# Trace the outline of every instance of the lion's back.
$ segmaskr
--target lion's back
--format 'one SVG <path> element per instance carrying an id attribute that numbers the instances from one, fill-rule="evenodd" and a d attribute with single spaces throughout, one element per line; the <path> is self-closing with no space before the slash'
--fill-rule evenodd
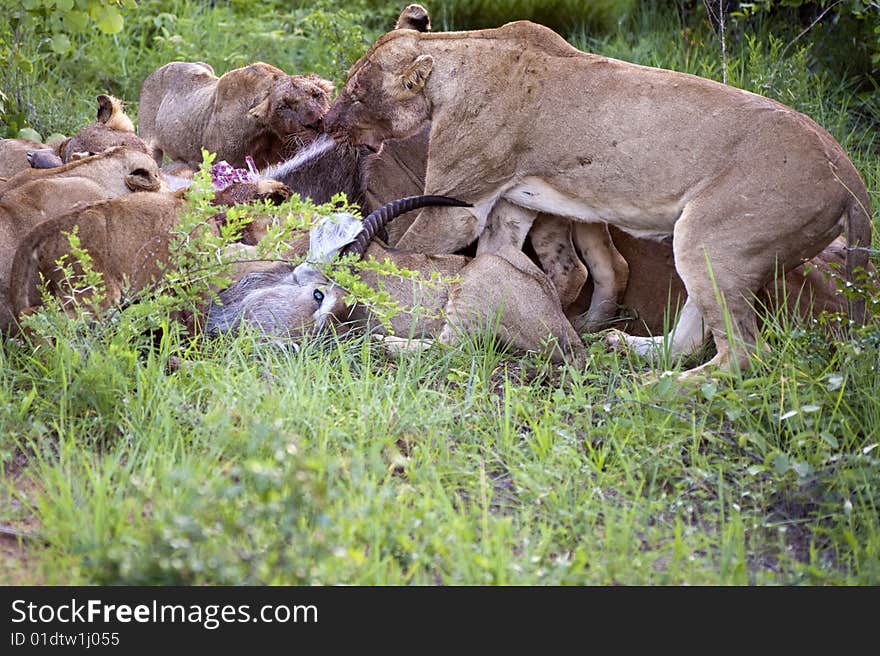
<path id="1" fill-rule="evenodd" d="M 170 158 L 196 162 L 200 160 L 199 137 L 207 118 L 212 110 L 218 79 L 210 65 L 199 62 L 172 62 L 159 68 L 147 77 L 141 87 L 138 114 L 138 135 L 153 148 L 157 148 L 166 153 Z"/>

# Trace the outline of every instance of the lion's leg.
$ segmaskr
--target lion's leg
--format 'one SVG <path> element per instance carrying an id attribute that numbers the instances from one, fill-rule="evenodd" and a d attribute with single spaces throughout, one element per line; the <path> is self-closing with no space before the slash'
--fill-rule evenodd
<path id="1" fill-rule="evenodd" d="M 504 248 L 510 246 L 517 250 L 521 249 L 536 217 L 536 211 L 527 209 L 513 204 L 501 199 L 494 206 L 489 214 L 484 230 L 479 237 L 476 254 L 491 253 L 497 253 Z"/>
<path id="2" fill-rule="evenodd" d="M 372 336 L 378 342 L 389 357 L 395 358 L 406 353 L 413 353 L 425 351 L 433 344 L 434 340 L 430 339 L 405 338 L 388 335 L 377 335 Z"/>
<path id="3" fill-rule="evenodd" d="M 627 286 L 629 275 L 629 266 L 612 241 L 607 225 L 603 223 L 577 223 L 574 227 L 574 238 L 577 246 L 585 260 L 594 284 L 594 289 L 588 311 L 575 319 L 574 325 L 579 332 L 591 332 L 597 330 L 615 316 L 621 298 Z"/>
<path id="4" fill-rule="evenodd" d="M 554 284 L 563 308 L 569 307 L 578 297 L 588 277 L 588 270 L 578 255 L 572 240 L 572 221 L 563 217 L 539 213 L 528 236 L 542 268 Z"/>
<path id="5" fill-rule="evenodd" d="M 487 217 L 495 201 L 471 208 L 431 207 L 423 208 L 397 243 L 396 247 L 401 250 L 432 254 L 443 253 L 453 253 L 467 246 L 477 238 L 485 222 L 481 217 Z"/>
<path id="6" fill-rule="evenodd" d="M 758 332 L 756 315 L 752 303 L 756 291 L 772 276 L 775 260 L 757 243 L 745 242 L 742 237 L 742 228 L 737 221 L 724 219 L 729 216 L 737 217 L 736 213 L 715 208 L 712 213 L 692 207 L 687 209 L 675 227 L 673 239 L 675 266 L 686 288 L 688 296 L 687 304 L 692 304 L 698 309 L 714 339 L 717 353 L 708 363 L 691 371 L 697 374 L 707 368 L 718 367 L 726 370 L 732 364 L 741 368 L 747 365 L 751 353 L 755 350 Z M 711 220 L 711 226 L 707 225 L 708 216 L 718 216 Z"/>
<path id="7" fill-rule="evenodd" d="M 633 350 L 637 355 L 654 360 L 663 347 L 664 343 L 668 343 L 670 356 L 674 358 L 689 355 L 699 349 L 708 337 L 709 332 L 695 303 L 687 299 L 680 312 L 675 326 L 668 336 L 643 337 L 631 336 L 617 330 L 610 332 L 606 337 L 606 343 L 616 350 Z"/>

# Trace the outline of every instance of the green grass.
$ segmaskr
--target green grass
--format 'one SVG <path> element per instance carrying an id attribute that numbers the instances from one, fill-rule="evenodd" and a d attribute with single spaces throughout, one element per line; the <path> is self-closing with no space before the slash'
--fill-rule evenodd
<path id="1" fill-rule="evenodd" d="M 801 325 L 779 314 L 768 318 L 761 334 L 771 350 L 756 356 L 749 370 L 682 385 L 667 376 L 647 386 L 642 375 L 655 369 L 638 358 L 607 353 L 599 334 L 586 336 L 590 361 L 582 370 L 506 353 L 487 339 L 390 360 L 368 339 L 311 339 L 297 353 L 259 343 L 254 337 L 190 342 L 170 325 L 150 336 L 59 321 L 46 331 L 59 338 L 38 344 L 6 342 L 0 350 L 0 524 L 36 535 L 20 543 L 0 537 L 0 582 L 54 584 L 695 584 L 880 584 L 880 324 L 873 322 L 846 340 L 829 340 L 820 325 Z M 207 60 L 220 70 L 258 57 L 300 72 L 335 66 L 322 47 L 294 38 L 259 37 L 284 28 L 284 14 L 241 16 L 240 6 L 166 2 L 179 42 L 147 28 L 159 18 L 145 8 L 126 21 L 125 47 L 106 37 L 92 37 L 90 54 L 29 80 L 40 131 L 66 131 L 90 119 L 92 98 L 107 83 L 133 104 L 142 75 L 174 56 Z M 871 129 L 878 119 L 877 101 L 856 95 L 856 82 L 813 70 L 808 41 L 787 48 L 764 32 L 731 43 L 727 70 L 732 84 L 766 93 L 810 114 L 841 141 L 866 178 L 875 208 L 880 207 L 880 155 Z M 709 31 L 683 31 L 675 16 L 657 12 L 601 37 L 576 29 L 568 37 L 579 47 L 634 61 L 721 78 L 720 48 Z M 70 106 L 57 105 L 55 90 L 75 85 Z M 383 28 L 367 24 L 367 41 Z M 667 360 L 656 372 L 681 365 Z"/>

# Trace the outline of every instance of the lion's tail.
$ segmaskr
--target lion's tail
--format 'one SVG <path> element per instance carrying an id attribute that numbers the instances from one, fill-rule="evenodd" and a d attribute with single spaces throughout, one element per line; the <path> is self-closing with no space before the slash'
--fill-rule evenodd
<path id="1" fill-rule="evenodd" d="M 30 230 L 17 248 L 13 260 L 10 276 L 10 286 L 9 293 L 14 313 L 18 315 L 22 311 L 42 304 L 38 288 L 41 259 L 39 251 L 39 247 L 46 234 L 46 227 L 41 224 Z"/>
<path id="2" fill-rule="evenodd" d="M 859 268 L 863 272 L 867 271 L 872 240 L 872 224 L 870 202 L 867 192 L 852 195 L 844 217 L 844 224 L 847 240 L 846 271 L 847 282 L 856 287 Z M 849 315 L 851 319 L 860 324 L 864 324 L 868 317 L 868 313 L 864 294 L 857 294 L 849 301 Z"/>

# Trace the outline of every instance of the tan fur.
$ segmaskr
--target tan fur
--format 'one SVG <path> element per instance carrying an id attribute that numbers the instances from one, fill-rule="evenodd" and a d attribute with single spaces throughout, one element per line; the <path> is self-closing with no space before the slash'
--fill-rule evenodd
<path id="1" fill-rule="evenodd" d="M 168 245 L 172 231 L 178 223 L 184 192 L 161 192 L 133 194 L 93 203 L 57 215 L 32 227 L 23 238 L 15 251 L 9 275 L 10 302 L 11 312 L 17 316 L 40 304 L 37 285 L 42 275 L 49 283 L 49 292 L 67 300 L 70 290 L 64 289 L 55 262 L 71 252 L 66 234 L 77 225 L 81 246 L 92 255 L 94 269 L 102 274 L 107 288 L 107 296 L 102 307 L 107 308 L 119 302 L 123 289 L 136 294 L 162 273 L 157 263 L 165 263 L 169 260 Z M 234 202 L 289 196 L 287 189 L 276 181 L 270 180 L 253 183 L 238 183 L 217 194 L 215 205 L 227 205 Z M 263 262 L 242 262 L 233 267 L 233 279 L 266 266 Z M 242 252 L 242 259 L 251 259 L 255 256 L 242 244 L 233 244 L 229 249 Z M 304 253 L 308 246 L 307 238 L 305 243 L 291 245 Z M 222 222 L 222 213 L 214 219 Z M 206 228 L 215 231 L 213 223 Z"/>
<path id="2" fill-rule="evenodd" d="M 584 351 L 582 343 L 563 313 L 551 282 L 521 251 L 507 247 L 497 254 L 486 254 L 471 258 L 459 255 L 430 255 L 397 251 L 374 240 L 364 254 L 381 262 L 388 258 L 398 266 L 420 271 L 426 276 L 434 272 L 446 277 L 459 276 L 461 281 L 448 287 L 425 288 L 391 277 L 381 277 L 382 289 L 403 306 L 422 308 L 419 314 L 400 313 L 392 319 L 392 329 L 398 337 L 430 338 L 448 344 L 458 344 L 466 335 L 492 333 L 516 350 L 547 352 L 554 361 L 569 359 L 583 365 Z M 208 309 L 207 330 L 214 333 L 236 330 L 245 322 L 269 336 L 280 338 L 295 337 L 335 322 L 346 328 L 370 326 L 379 334 L 387 334 L 364 306 L 346 307 L 343 301 L 344 291 L 334 286 L 321 273 L 304 271 L 283 264 L 245 277 L 221 294 L 222 303 Z M 380 279 L 375 273 L 363 273 L 362 278 L 367 285 L 377 289 Z M 320 301 L 315 296 L 316 290 L 324 295 Z"/>
<path id="3" fill-rule="evenodd" d="M 486 230 L 479 240 L 477 253 L 494 252 L 504 246 L 521 248 L 528 232 L 539 264 L 557 288 L 563 307 L 567 309 L 577 298 L 591 272 L 594 282 L 594 293 L 589 297 L 592 301 L 575 320 L 576 328 L 585 331 L 595 330 L 614 317 L 629 275 L 627 262 L 616 250 L 604 224 L 583 224 L 579 229 L 577 251 L 571 223 L 568 219 L 541 213 L 531 213 L 502 200 L 494 206 Z M 428 152 L 429 127 L 412 137 L 385 141 L 379 152 L 369 156 L 367 163 L 367 208 L 372 209 L 392 199 L 423 193 Z M 387 240 L 391 246 L 397 245 L 416 217 L 415 213 L 395 219 L 387 227 Z M 443 208 L 444 220 L 453 220 L 456 213 L 469 217 L 467 210 Z M 578 255 L 579 250 L 588 263 L 589 271 Z M 495 226 L 503 229 L 494 234 Z"/>
<path id="4" fill-rule="evenodd" d="M 425 192 L 456 196 L 476 205 L 469 214 L 455 213 L 454 221 L 433 207 L 422 211 L 400 243 L 406 249 L 452 252 L 481 235 L 495 205 L 500 198 L 528 209 L 563 215 L 582 222 L 605 221 L 638 236 L 659 238 L 672 235 L 676 269 L 688 291 L 688 326 L 708 325 L 718 350 L 710 365 L 745 364 L 756 343 L 757 323 L 750 299 L 779 269 L 788 270 L 821 252 L 847 225 L 850 246 L 868 247 L 871 239 L 870 202 L 863 180 L 834 138 L 807 117 L 775 101 L 693 75 L 640 66 L 579 51 L 546 27 L 523 21 L 492 30 L 426 34 L 401 29 L 384 35 L 351 70 L 347 83 L 325 119 L 328 131 L 378 149 L 384 139 L 410 137 L 430 122 L 431 128 Z M 850 250 L 848 270 L 867 265 L 866 251 Z M 724 309 L 715 294 L 721 294 L 735 330 L 732 343 L 728 339 Z M 681 342 L 682 355 L 698 341 L 695 337 Z M 854 316 L 861 321 L 865 308 L 854 307 Z"/>
<path id="5" fill-rule="evenodd" d="M 509 248 L 499 255 L 487 254 L 473 259 L 457 255 L 426 255 L 394 251 L 375 241 L 367 250 L 367 255 L 381 261 L 390 257 L 398 266 L 462 278 L 450 288 L 419 293 L 410 282 L 390 278 L 383 279 L 383 287 L 404 305 L 418 304 L 435 313 L 444 312 L 444 318 L 422 317 L 416 329 L 419 336 L 436 338 L 445 343 L 456 344 L 464 334 L 494 329 L 498 336 L 517 350 L 543 351 L 550 347 L 549 355 L 557 361 L 568 357 L 581 364 L 584 356 L 582 343 L 564 315 L 552 285 L 543 273 L 520 252 Z M 93 267 L 102 273 L 108 295 L 101 306 L 106 308 L 119 302 L 123 289 L 135 293 L 156 280 L 162 271 L 156 262 L 168 262 L 168 243 L 182 204 L 180 193 L 142 193 L 100 202 L 38 224 L 25 236 L 15 254 L 11 272 L 12 304 L 16 316 L 31 310 L 40 303 L 37 285 L 41 278 L 47 281 L 49 292 L 69 301 L 84 301 L 88 292 L 73 298 L 72 290 L 68 289 L 55 262 L 71 252 L 67 235 L 77 226 L 81 245 L 91 254 Z M 325 289 L 336 321 L 366 321 L 370 318 L 361 306 L 350 310 L 341 303 L 342 290 L 328 289 L 327 280 L 319 274 L 297 285 L 285 284 L 256 285 L 248 291 L 259 298 L 244 307 L 241 318 L 248 320 L 255 315 L 254 303 L 260 307 L 256 315 L 273 319 L 256 323 L 269 336 L 287 336 L 309 328 L 314 316 L 314 289 Z M 257 262 L 240 265 L 234 272 L 234 278 L 271 273 L 279 266 Z M 403 314 L 393 320 L 397 335 L 408 335 L 412 318 Z M 291 245 L 291 254 L 302 254 L 307 247 L 306 239 Z M 252 254 L 252 246 L 233 245 L 245 260 Z M 378 285 L 374 275 L 365 275 L 367 284 Z"/>
<path id="6" fill-rule="evenodd" d="M 431 30 L 430 19 L 427 11 L 422 5 L 416 4 L 410 4 L 402 11 L 393 29 L 411 29 L 426 32 Z"/>
<path id="7" fill-rule="evenodd" d="M 138 133 L 149 145 L 161 165 L 163 154 L 197 168 L 201 160 L 201 147 L 217 154 L 217 161 L 225 160 L 235 167 L 245 167 L 247 155 L 252 155 L 258 168 L 281 161 L 315 138 L 334 89 L 332 83 L 315 75 L 288 75 L 276 67 L 260 62 L 230 71 L 218 78 L 209 65 L 202 63 L 172 62 L 156 70 L 146 78 L 141 88 L 138 116 Z"/>
<path id="8" fill-rule="evenodd" d="M 149 154 L 150 150 L 144 141 L 136 135 L 131 119 L 125 114 L 121 100 L 106 94 L 97 95 L 97 121 L 80 129 L 76 135 L 58 144 L 54 149 L 64 163 L 104 151 L 113 146 L 124 146 Z"/>
<path id="9" fill-rule="evenodd" d="M 137 190 L 158 191 L 162 185 L 158 167 L 151 157 L 139 151 L 122 146 L 116 146 L 95 155 L 73 161 L 56 168 L 42 169 L 26 169 L 19 172 L 4 183 L 0 183 L 0 199 L 9 191 L 31 181 L 66 178 L 85 178 L 105 188 L 108 197 L 122 194 Z"/>
<path id="10" fill-rule="evenodd" d="M 0 185 L 17 173 L 30 168 L 30 164 L 28 158 L 28 153 L 35 150 L 48 149 L 49 147 L 45 144 L 25 139 L 0 139 Z"/>
<path id="11" fill-rule="evenodd" d="M 623 297 L 619 314 L 620 320 L 610 325 L 634 335 L 659 335 L 663 333 L 666 321 L 675 316 L 687 298 L 687 291 L 675 270 L 672 244 L 668 241 L 660 242 L 638 238 L 612 227 L 611 232 L 616 247 L 631 264 L 631 279 Z M 773 312 L 783 307 L 788 317 L 810 320 L 818 318 L 823 312 L 844 313 L 848 311 L 847 299 L 839 289 L 846 265 L 846 245 L 844 237 L 837 237 L 820 253 L 809 261 L 786 273 L 784 277 L 765 286 L 758 294 L 759 302 Z M 589 286 L 571 310 L 575 314 L 588 303 L 591 291 Z M 877 271 L 870 262 L 867 269 L 870 274 Z"/>
<path id="12" fill-rule="evenodd" d="M 149 155 L 123 147 L 118 147 L 94 156 L 75 161 L 54 169 L 29 169 L 18 174 L 0 188 L 0 331 L 6 330 L 14 317 L 9 298 L 9 277 L 15 250 L 25 234 L 40 223 L 67 213 L 78 206 L 139 191 L 157 190 L 161 188 L 158 167 Z M 138 217 L 133 215 L 132 220 L 137 221 Z"/>
<path id="13" fill-rule="evenodd" d="M 10 285 L 13 310 L 16 316 L 40 304 L 37 286 L 41 275 L 47 282 L 49 291 L 60 297 L 68 297 L 71 291 L 65 287 L 56 263 L 62 256 L 71 254 L 67 236 L 76 226 L 81 244 L 91 255 L 94 269 L 102 273 L 107 292 L 104 308 L 118 303 L 125 288 L 135 291 L 141 290 L 161 274 L 157 262 L 168 262 L 168 242 L 173 228 L 177 223 L 182 200 L 178 193 L 150 192 L 134 194 L 95 203 L 39 224 L 27 234 L 16 251 L 10 274 Z M 82 302 L 84 295 L 75 299 Z"/>

